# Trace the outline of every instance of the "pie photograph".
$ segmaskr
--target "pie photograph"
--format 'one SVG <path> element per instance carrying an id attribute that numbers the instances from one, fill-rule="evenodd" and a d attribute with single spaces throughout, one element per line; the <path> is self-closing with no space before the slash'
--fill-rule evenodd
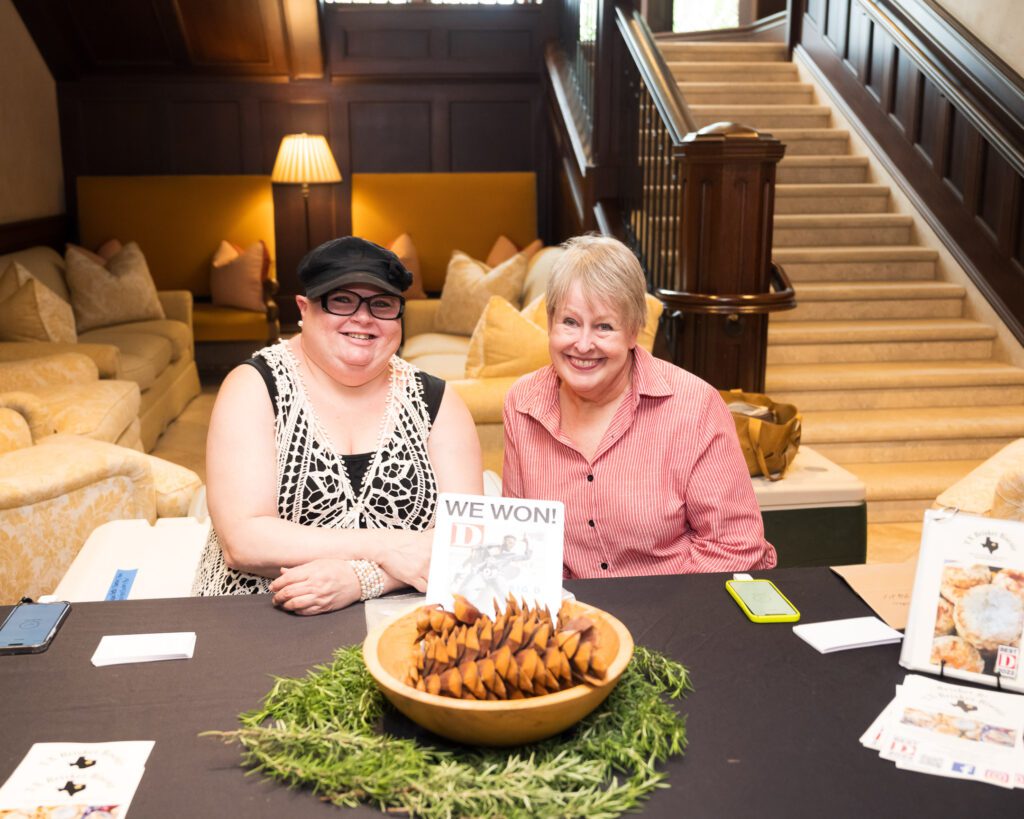
<path id="1" fill-rule="evenodd" d="M 994 567 L 983 564 L 963 564 L 949 563 L 943 569 L 934 627 L 934 634 L 930 662 L 975 673 L 994 674 L 1000 646 L 1020 649 L 1024 627 L 1024 572 L 1017 569 Z"/>

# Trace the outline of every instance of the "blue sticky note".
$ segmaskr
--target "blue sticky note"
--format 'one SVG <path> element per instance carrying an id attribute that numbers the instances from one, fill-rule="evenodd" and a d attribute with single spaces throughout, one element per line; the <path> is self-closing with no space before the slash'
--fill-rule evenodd
<path id="1" fill-rule="evenodd" d="M 105 600 L 123 600 L 127 599 L 137 574 L 138 569 L 117 569 L 106 594 Z"/>

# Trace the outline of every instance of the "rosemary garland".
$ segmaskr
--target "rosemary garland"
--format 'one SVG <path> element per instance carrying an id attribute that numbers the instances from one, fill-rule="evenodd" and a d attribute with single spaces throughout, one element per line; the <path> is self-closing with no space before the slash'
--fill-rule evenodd
<path id="1" fill-rule="evenodd" d="M 608 700 L 570 731 L 533 745 L 501 750 L 438 746 L 381 734 L 378 726 L 386 709 L 391 709 L 365 667 L 359 645 L 339 649 L 331 663 L 314 667 L 304 679 L 278 678 L 260 708 L 240 715 L 240 730 L 206 733 L 243 747 L 243 765 L 290 786 L 304 786 L 334 805 L 354 807 L 363 801 L 382 810 L 422 817 L 614 817 L 635 807 L 656 788 L 669 787 L 656 765 L 684 751 L 686 743 L 685 721 L 666 700 L 679 700 L 691 687 L 685 667 L 655 651 L 637 645 L 632 660 Z"/>

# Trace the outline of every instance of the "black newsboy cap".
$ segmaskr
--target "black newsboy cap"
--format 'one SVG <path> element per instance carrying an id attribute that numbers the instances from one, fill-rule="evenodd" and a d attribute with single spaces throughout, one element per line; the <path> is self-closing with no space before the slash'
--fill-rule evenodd
<path id="1" fill-rule="evenodd" d="M 332 290 L 349 285 L 360 284 L 373 286 L 394 294 L 400 294 L 412 284 L 412 275 L 393 252 L 359 237 L 349 236 L 331 240 L 315 248 L 304 256 L 298 267 L 298 273 L 306 298 L 316 298 Z"/>

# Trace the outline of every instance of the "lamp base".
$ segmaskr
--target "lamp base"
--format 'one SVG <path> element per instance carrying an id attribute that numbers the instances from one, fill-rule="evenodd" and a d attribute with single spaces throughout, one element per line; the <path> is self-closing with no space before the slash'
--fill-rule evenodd
<path id="1" fill-rule="evenodd" d="M 312 248 L 309 212 L 309 187 L 308 183 L 302 183 L 302 193 L 304 205 L 305 235 L 306 233 L 306 253 L 308 253 Z"/>

